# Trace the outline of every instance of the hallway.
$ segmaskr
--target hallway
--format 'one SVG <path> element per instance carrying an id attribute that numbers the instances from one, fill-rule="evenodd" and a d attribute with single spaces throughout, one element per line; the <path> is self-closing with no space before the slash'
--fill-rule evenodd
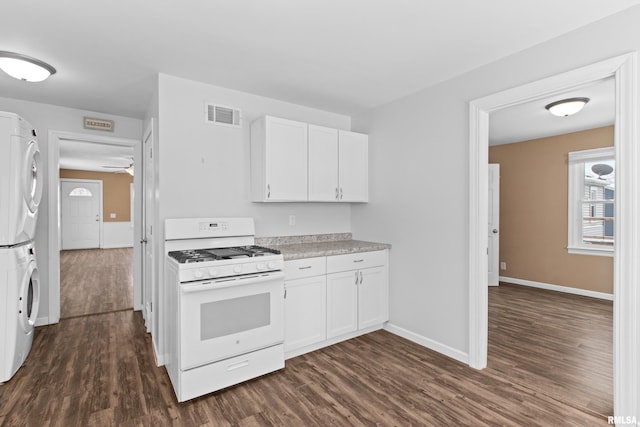
<path id="1" fill-rule="evenodd" d="M 60 252 L 61 310 L 61 319 L 125 310 L 133 308 L 133 248 L 116 248 L 108 249 L 66 250 Z"/>

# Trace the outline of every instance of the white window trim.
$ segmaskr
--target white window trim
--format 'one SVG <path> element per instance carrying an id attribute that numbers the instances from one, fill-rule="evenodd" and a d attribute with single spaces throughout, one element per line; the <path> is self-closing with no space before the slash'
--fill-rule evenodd
<path id="1" fill-rule="evenodd" d="M 615 158 L 615 151 L 614 147 L 601 148 L 568 153 L 569 164 L 568 177 L 568 243 L 567 247 L 568 253 L 573 254 L 604 256 L 614 257 L 614 247 L 609 248 L 595 247 L 583 243 L 582 228 L 582 201 L 584 194 L 584 163 Z"/>

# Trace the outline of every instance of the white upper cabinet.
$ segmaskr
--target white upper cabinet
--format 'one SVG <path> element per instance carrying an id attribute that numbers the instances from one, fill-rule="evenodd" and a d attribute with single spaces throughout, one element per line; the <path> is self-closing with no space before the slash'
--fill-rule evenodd
<path id="1" fill-rule="evenodd" d="M 347 202 L 368 202 L 368 135 L 352 132 L 340 130 L 338 139 L 339 141 L 339 184 L 340 182 L 339 197 L 340 201 Z"/>
<path id="2" fill-rule="evenodd" d="M 251 123 L 251 177 L 252 199 L 256 201 L 266 202 L 275 201 L 307 201 L 307 195 L 307 150 L 307 123 L 267 116 L 265 116 Z"/>
<path id="3" fill-rule="evenodd" d="M 368 136 L 364 134 L 312 125 L 309 125 L 309 201 L 368 202 Z"/>
<path id="4" fill-rule="evenodd" d="M 368 135 L 329 128 L 265 115 L 251 124 L 251 182 L 252 200 L 260 202 L 280 202 L 303 201 L 323 202 L 327 201 L 342 202 L 368 202 Z"/>
<path id="5" fill-rule="evenodd" d="M 338 141 L 338 130 L 336 129 L 313 125 L 309 125 L 308 144 L 309 154 L 308 169 L 309 200 L 314 201 L 335 201 L 339 200 L 339 183 L 338 158 L 339 154 Z"/>

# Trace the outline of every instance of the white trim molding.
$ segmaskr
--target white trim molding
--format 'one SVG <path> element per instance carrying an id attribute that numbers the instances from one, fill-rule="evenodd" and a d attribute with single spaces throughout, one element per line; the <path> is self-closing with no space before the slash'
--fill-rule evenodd
<path id="1" fill-rule="evenodd" d="M 48 244 L 49 270 L 48 280 L 49 308 L 49 314 L 48 318 L 49 324 L 58 323 L 60 319 L 60 214 L 60 198 L 59 153 L 60 141 L 67 139 L 83 140 L 87 142 L 138 147 L 141 141 L 133 139 L 63 131 L 49 130 L 48 135 L 48 155 L 49 159 L 48 166 L 48 204 L 49 212 L 48 223 L 49 227 L 48 234 L 49 239 Z M 134 252 L 134 264 L 139 262 Z M 141 285 L 134 283 L 134 289 Z"/>
<path id="2" fill-rule="evenodd" d="M 615 127 L 616 177 L 614 275 L 614 415 L 640 418 L 640 314 L 640 293 L 637 289 L 640 283 L 640 175 L 640 155 L 638 129 L 640 113 L 638 106 L 638 77 L 637 52 L 632 52 L 571 71 L 471 101 L 469 107 L 470 132 L 469 137 L 469 322 L 469 366 L 480 369 L 487 366 L 487 323 L 488 319 L 487 246 L 488 191 L 486 187 L 488 178 L 488 165 L 487 161 L 489 114 L 495 111 L 583 87 L 608 78 L 614 78 L 616 86 L 616 112 Z"/>
<path id="3" fill-rule="evenodd" d="M 533 281 L 515 278 L 499 276 L 499 281 L 517 285 L 537 288 L 554 291 L 572 294 L 606 300 L 613 301 L 613 294 L 593 291 L 583 289 L 564 286 Z"/>
<path id="4" fill-rule="evenodd" d="M 408 340 L 445 355 L 453 359 L 466 364 L 469 364 L 469 355 L 459 350 L 413 332 L 390 323 L 387 323 L 384 327 L 385 330 Z"/>

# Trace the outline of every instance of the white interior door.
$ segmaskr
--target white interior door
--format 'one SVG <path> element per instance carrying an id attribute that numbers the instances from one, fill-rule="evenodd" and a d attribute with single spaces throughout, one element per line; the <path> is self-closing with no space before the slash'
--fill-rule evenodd
<path id="1" fill-rule="evenodd" d="M 154 334 L 153 302 L 154 300 L 154 291 L 152 285 L 154 282 L 154 250 L 152 229 L 153 221 L 155 185 L 154 180 L 153 145 L 153 123 L 152 121 L 148 132 L 143 142 L 144 159 L 143 192 L 144 196 L 143 203 L 143 223 L 141 240 L 143 256 L 143 293 L 142 297 L 143 305 L 143 314 L 145 321 L 147 332 Z"/>
<path id="2" fill-rule="evenodd" d="M 102 197 L 102 182 L 93 180 L 75 180 L 61 179 L 61 212 L 62 250 L 75 249 L 100 248 L 100 236 Z"/>
<path id="3" fill-rule="evenodd" d="M 499 194 L 500 182 L 500 164 L 489 164 L 489 177 L 488 194 L 489 194 L 488 211 L 488 286 L 498 286 L 499 282 L 499 208 L 500 198 Z"/>

